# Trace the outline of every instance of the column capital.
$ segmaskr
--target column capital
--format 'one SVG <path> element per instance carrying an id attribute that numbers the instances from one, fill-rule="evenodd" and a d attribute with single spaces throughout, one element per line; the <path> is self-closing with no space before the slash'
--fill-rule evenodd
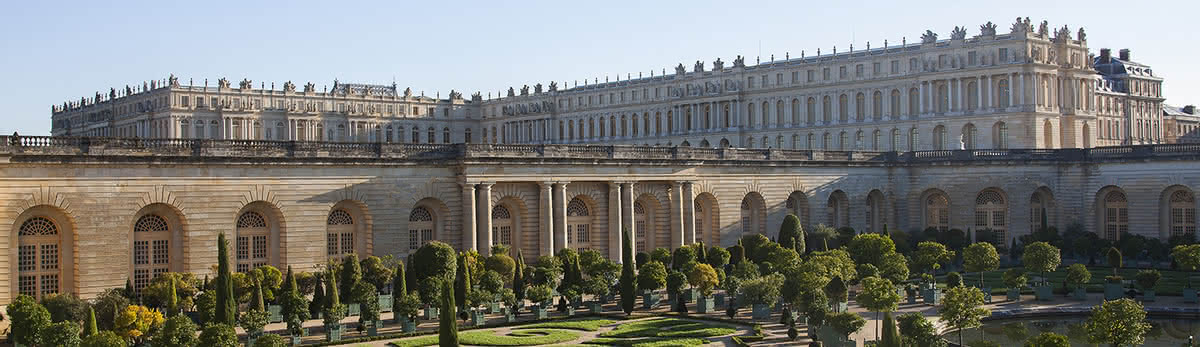
<path id="1" fill-rule="evenodd" d="M 548 181 L 540 181 L 542 182 L 537 182 L 537 183 L 539 187 L 540 188 L 544 190 L 550 190 L 556 182 Z"/>

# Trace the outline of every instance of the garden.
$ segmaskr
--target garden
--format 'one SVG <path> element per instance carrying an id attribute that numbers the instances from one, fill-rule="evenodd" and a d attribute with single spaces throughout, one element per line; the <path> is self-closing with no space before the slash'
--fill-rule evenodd
<path id="1" fill-rule="evenodd" d="M 1137 344 L 1151 331 L 1143 304 L 1169 297 L 1189 304 L 1198 302 L 1191 275 L 1200 265 L 1200 248 L 1190 233 L 1162 242 L 1128 234 L 1112 243 L 1072 225 L 1062 236 L 1052 227 L 1013 239 L 1011 243 L 992 242 L 990 231 L 924 230 L 865 233 L 819 225 L 806 232 L 795 215 L 787 215 L 775 240 L 758 234 L 745 235 L 730 247 L 695 245 L 633 253 L 629 231 L 624 232 L 621 262 L 610 260 L 598 251 L 563 249 L 527 263 L 520 250 L 497 244 L 485 255 L 475 251 L 457 252 L 444 242 L 428 242 L 406 259 L 349 254 L 305 272 L 264 266 L 233 273 L 225 235 L 218 237 L 218 262 L 212 279 L 188 273 L 161 273 L 137 290 L 129 281 L 124 288 L 111 288 L 92 300 L 81 300 L 72 295 L 18 296 L 8 308 L 9 341 L 24 346 L 246 346 L 325 345 L 377 341 L 395 346 L 460 345 L 530 346 L 537 345 L 622 345 L 626 346 L 701 345 L 728 338 L 736 346 L 768 341 L 833 346 L 852 346 L 857 332 L 876 337 L 869 344 L 882 346 L 963 344 L 963 332 L 977 331 L 991 315 L 987 303 L 1006 301 L 1035 304 L 1021 299 L 1086 301 L 1089 293 L 1102 293 L 1103 299 L 1078 326 L 1091 343 Z M 1061 334 L 1047 330 L 1045 334 L 1024 336 L 1031 341 L 1060 341 Z M 934 307 L 936 316 L 900 312 L 900 307 Z"/>

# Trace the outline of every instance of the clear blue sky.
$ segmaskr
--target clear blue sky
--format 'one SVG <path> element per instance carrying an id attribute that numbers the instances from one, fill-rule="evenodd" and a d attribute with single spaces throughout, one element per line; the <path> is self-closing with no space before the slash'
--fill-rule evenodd
<path id="1" fill-rule="evenodd" d="M 1178 105 L 1200 103 L 1200 71 L 1195 66 L 1200 53 L 1195 25 L 1200 8 L 1196 1 L 844 1 L 540 1 L 536 2 L 500 1 L 355 2 L 349 1 L 98 1 L 70 2 L 50 1 L 4 1 L 0 6 L 0 111 L 0 133 L 49 134 L 49 106 L 175 73 L 182 81 L 250 78 L 253 82 L 331 85 L 335 77 L 342 81 L 387 84 L 395 78 L 400 87 L 446 96 L 449 90 L 495 92 L 509 86 L 633 74 L 721 58 L 727 62 L 742 53 L 752 65 L 756 55 L 784 57 L 785 52 L 845 50 L 852 42 L 856 49 L 881 46 L 885 39 L 898 43 L 905 36 L 913 42 L 928 28 L 945 38 L 955 25 L 966 25 L 969 35 L 977 35 L 979 25 L 992 20 L 1005 33 L 1016 16 L 1029 16 L 1036 23 L 1046 18 L 1052 27 L 1087 28 L 1090 49 L 1097 54 L 1100 47 L 1131 48 L 1134 60 L 1152 65 L 1157 74 L 1166 78 L 1166 102 Z"/>

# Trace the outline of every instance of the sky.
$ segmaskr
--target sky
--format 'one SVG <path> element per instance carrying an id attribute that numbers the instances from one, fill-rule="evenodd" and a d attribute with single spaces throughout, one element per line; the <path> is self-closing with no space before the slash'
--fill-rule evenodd
<path id="1" fill-rule="evenodd" d="M 235 82 L 246 78 L 259 83 L 331 86 L 334 80 L 353 83 L 396 84 L 420 94 L 448 96 L 449 91 L 493 93 L 528 84 L 612 78 L 673 69 L 679 62 L 689 67 L 698 59 L 709 65 L 718 57 L 730 63 L 736 55 L 745 55 L 747 64 L 789 54 L 841 51 L 902 41 L 916 42 L 927 28 L 947 39 L 954 26 L 966 26 L 969 37 L 979 34 L 979 25 L 992 20 L 1003 34 L 1018 16 L 1031 18 L 1035 24 L 1047 19 L 1053 29 L 1067 24 L 1073 33 L 1082 25 L 1088 33 L 1088 48 L 1098 55 L 1099 48 L 1131 48 L 1133 60 L 1149 65 L 1165 81 L 1163 91 L 1170 105 L 1200 104 L 1200 72 L 1192 61 L 1200 56 L 1200 34 L 1194 27 L 1200 1 L 1020 1 L 736 1 L 732 2 L 644 0 L 638 1 L 328 1 L 2 1 L 0 10 L 0 134 L 49 135 L 51 105 L 150 80 L 176 75 L 183 83 L 214 84 L 223 77 Z"/>

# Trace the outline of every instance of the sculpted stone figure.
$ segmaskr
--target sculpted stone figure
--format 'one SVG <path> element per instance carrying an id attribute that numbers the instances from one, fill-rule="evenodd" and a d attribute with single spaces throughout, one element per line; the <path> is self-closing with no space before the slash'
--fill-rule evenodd
<path id="1" fill-rule="evenodd" d="M 226 78 L 222 78 L 218 80 L 218 87 L 221 88 L 228 88 L 230 87 L 230 83 Z"/>
<path id="2" fill-rule="evenodd" d="M 1069 42 L 1071 39 L 1071 34 L 1069 29 L 1065 24 L 1060 30 L 1056 30 L 1054 40 L 1058 42 Z"/>
<path id="3" fill-rule="evenodd" d="M 930 30 L 928 30 L 922 35 L 921 40 L 922 38 L 922 44 L 936 43 L 938 35 Z"/>
<path id="4" fill-rule="evenodd" d="M 697 60 L 694 66 L 694 72 L 703 72 L 704 70 L 704 65 L 702 61 Z"/>
<path id="5" fill-rule="evenodd" d="M 552 91 L 557 91 L 557 83 L 554 81 L 552 81 L 549 85 L 549 91 L 554 92 Z"/>
<path id="6" fill-rule="evenodd" d="M 952 31 L 951 35 L 951 39 L 956 40 L 964 40 L 966 36 L 966 31 L 965 27 L 963 27 L 955 26 L 955 27 Z"/>
<path id="7" fill-rule="evenodd" d="M 521 95 L 524 96 L 528 95 L 529 93 L 529 87 L 528 85 L 524 85 L 521 90 Z"/>
<path id="8" fill-rule="evenodd" d="M 1083 27 L 1080 27 L 1077 34 L 1077 37 L 1079 41 L 1086 41 L 1086 35 L 1085 31 Z"/>
<path id="9" fill-rule="evenodd" d="M 179 87 L 179 83 L 178 78 L 171 74 L 169 77 L 169 86 L 172 87 Z"/>
<path id="10" fill-rule="evenodd" d="M 718 71 L 723 69 L 723 65 L 724 65 L 723 61 L 719 58 L 718 58 L 713 62 L 714 70 L 714 71 Z"/>
<path id="11" fill-rule="evenodd" d="M 116 92 L 115 88 L 110 88 L 109 98 L 112 99 L 116 98 Z"/>
<path id="12" fill-rule="evenodd" d="M 244 90 L 253 88 L 252 87 L 252 81 L 249 80 L 244 78 L 239 84 L 239 88 Z"/>
<path id="13" fill-rule="evenodd" d="M 541 94 L 543 89 L 543 88 L 542 84 L 538 83 L 539 84 L 535 84 L 534 89 L 535 94 Z"/>
<path id="14" fill-rule="evenodd" d="M 510 86 L 510 87 L 507 92 L 507 96 L 510 97 L 516 96 L 515 95 L 514 88 Z"/>
<path id="15" fill-rule="evenodd" d="M 1044 20 L 1039 26 L 1038 29 L 1038 35 L 1042 37 L 1046 37 L 1050 34 L 1049 33 L 1048 21 Z"/>
<path id="16" fill-rule="evenodd" d="M 283 86 L 283 90 L 286 92 L 295 92 L 296 87 L 295 86 L 291 81 L 286 81 Z"/>
<path id="17" fill-rule="evenodd" d="M 676 74 L 681 75 L 685 73 L 685 69 L 682 63 L 681 63 L 677 65 L 675 69 L 676 70 Z"/>
<path id="18" fill-rule="evenodd" d="M 996 36 L 996 25 L 990 21 L 980 26 L 981 35 L 986 36 Z"/>
<path id="19" fill-rule="evenodd" d="M 315 84 L 310 82 L 307 82 L 304 88 L 304 92 L 306 93 L 315 92 Z"/>
<path id="20" fill-rule="evenodd" d="M 745 67 L 744 61 L 744 57 L 740 55 L 738 55 L 733 62 L 733 67 L 737 68 L 738 67 Z"/>

